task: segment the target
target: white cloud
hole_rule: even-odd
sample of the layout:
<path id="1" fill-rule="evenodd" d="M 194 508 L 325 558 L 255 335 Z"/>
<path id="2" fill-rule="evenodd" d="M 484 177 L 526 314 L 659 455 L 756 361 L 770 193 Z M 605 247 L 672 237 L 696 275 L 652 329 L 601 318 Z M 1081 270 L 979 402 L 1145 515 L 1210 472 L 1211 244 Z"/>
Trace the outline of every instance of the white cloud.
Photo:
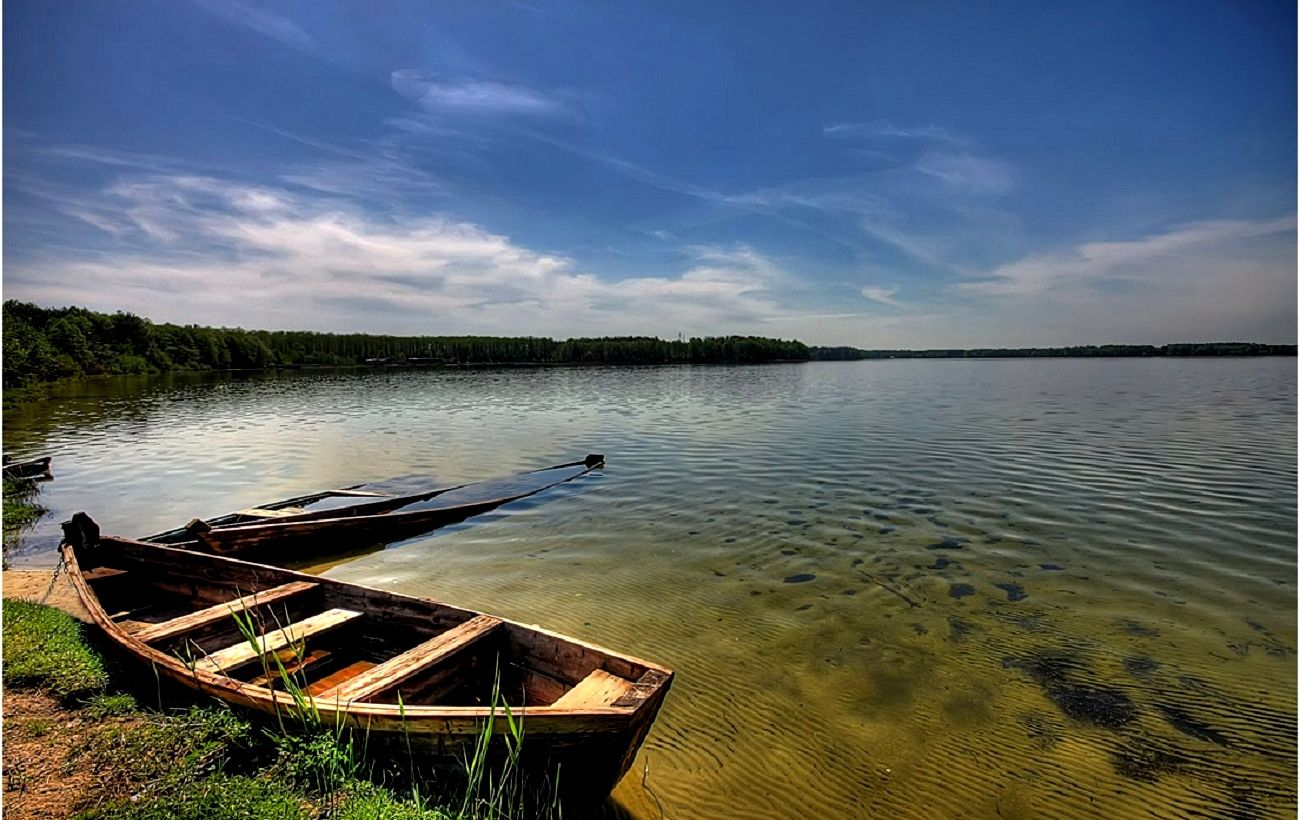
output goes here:
<path id="1" fill-rule="evenodd" d="M 253 327 L 408 333 L 500 333 L 537 335 L 731 333 L 743 326 L 752 328 L 779 311 L 771 290 L 781 285 L 785 275 L 773 261 L 746 246 L 689 248 L 686 270 L 675 276 L 637 276 L 616 281 L 583 271 L 568 257 L 535 251 L 479 226 L 439 216 L 379 218 L 336 200 L 308 200 L 287 191 L 186 174 L 122 180 L 89 205 L 89 216 L 133 247 L 115 254 L 71 258 L 52 255 L 10 263 L 5 282 L 11 295 L 48 304 L 80 304 L 103 310 L 130 310 L 157 320 Z"/>
<path id="2" fill-rule="evenodd" d="M 415 69 L 401 69 L 391 72 L 391 85 L 396 92 L 416 102 L 421 108 L 432 113 L 519 114 L 532 115 L 554 115 L 566 110 L 562 100 L 524 86 L 487 80 L 465 79 L 450 80 L 437 78 L 426 72 Z"/>
<path id="3" fill-rule="evenodd" d="M 1133 240 L 1089 242 L 1064 251 L 1034 255 L 995 268 L 980 279 L 952 284 L 949 313 L 960 318 L 949 322 L 950 333 L 964 328 L 969 344 L 1164 343 L 1174 341 L 1227 340 L 1294 342 L 1296 335 L 1296 218 L 1291 215 L 1275 219 L 1203 221 Z"/>
<path id="4" fill-rule="evenodd" d="M 882 304 L 898 307 L 901 304 L 893 298 L 900 289 L 896 286 L 891 287 L 869 286 L 865 286 L 860 289 L 861 295 L 867 299 Z"/>

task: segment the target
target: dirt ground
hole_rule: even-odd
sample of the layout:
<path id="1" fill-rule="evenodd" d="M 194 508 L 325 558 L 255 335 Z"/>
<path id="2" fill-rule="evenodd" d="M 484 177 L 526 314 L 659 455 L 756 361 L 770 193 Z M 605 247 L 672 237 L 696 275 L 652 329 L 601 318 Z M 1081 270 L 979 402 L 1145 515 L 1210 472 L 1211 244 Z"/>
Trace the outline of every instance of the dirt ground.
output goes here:
<path id="1" fill-rule="evenodd" d="M 99 786 L 99 773 L 74 765 L 70 759 L 74 751 L 85 746 L 91 724 L 61 706 L 51 697 L 42 693 L 6 690 L 3 699 L 3 815 L 6 820 L 28 820 L 70 817 Z"/>
<path id="2" fill-rule="evenodd" d="M 40 601 L 50 586 L 53 570 L 6 570 L 0 578 L 0 590 L 5 598 L 19 598 Z M 66 573 L 60 573 L 53 590 L 45 603 L 62 610 L 84 621 L 89 621 L 89 616 L 68 579 Z"/>
<path id="3" fill-rule="evenodd" d="M 94 773 L 70 767 L 68 759 L 72 751 L 84 744 L 86 730 L 83 721 L 45 694 L 7 690 L 3 694 L 3 815 L 6 820 L 24 820 L 39 818 L 66 818 L 97 780 Z M 30 571 L 8 570 L 0 578 L 0 590 L 6 598 L 41 599 L 49 588 L 52 570 Z M 83 620 L 88 617 L 66 575 L 61 574 L 46 602 Z"/>

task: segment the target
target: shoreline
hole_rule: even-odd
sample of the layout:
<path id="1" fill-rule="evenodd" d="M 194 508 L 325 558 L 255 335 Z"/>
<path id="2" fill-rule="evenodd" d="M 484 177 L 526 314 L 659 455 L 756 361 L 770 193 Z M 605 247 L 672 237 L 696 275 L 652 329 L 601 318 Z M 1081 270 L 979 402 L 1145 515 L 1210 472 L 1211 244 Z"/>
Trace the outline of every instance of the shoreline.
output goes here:
<path id="1" fill-rule="evenodd" d="M 50 594 L 45 604 L 60 610 L 83 622 L 90 623 L 89 613 L 82 604 L 66 573 L 61 571 L 51 590 L 50 583 L 54 568 L 40 570 L 24 569 L 6 569 L 0 576 L 0 592 L 4 599 L 13 599 L 37 602 L 50 590 Z"/>

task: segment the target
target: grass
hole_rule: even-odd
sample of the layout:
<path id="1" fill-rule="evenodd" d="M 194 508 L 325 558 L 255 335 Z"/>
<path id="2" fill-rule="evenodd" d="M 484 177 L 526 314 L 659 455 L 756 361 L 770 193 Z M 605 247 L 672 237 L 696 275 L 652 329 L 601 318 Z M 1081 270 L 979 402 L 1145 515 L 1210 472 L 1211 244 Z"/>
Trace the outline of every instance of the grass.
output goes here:
<path id="1" fill-rule="evenodd" d="M 139 702 L 151 702 L 155 693 L 142 694 L 140 701 L 127 692 L 114 689 L 113 668 L 87 640 L 81 624 L 58 610 L 25 601 L 5 600 L 3 610 L 4 683 L 9 687 L 47 691 L 65 704 L 66 713 L 25 721 L 27 736 L 73 748 L 67 764 L 75 770 L 95 772 L 94 782 L 74 808 L 80 820 L 187 820 L 191 818 L 273 818 L 317 820 L 481 820 L 558 815 L 559 806 L 526 801 L 517 763 L 524 738 L 523 723 L 494 695 L 493 717 L 506 720 L 504 769 L 487 765 L 501 739 L 486 721 L 471 758 L 465 761 L 463 789 L 430 796 L 421 791 L 413 763 L 404 787 L 379 780 L 355 743 L 366 739 L 323 724 L 310 699 L 280 665 L 287 690 L 297 692 L 294 709 L 277 725 L 256 727 L 221 704 L 192 705 L 182 710 L 142 709 Z M 10 786 L 39 788 L 20 761 L 8 771 Z"/>
<path id="2" fill-rule="evenodd" d="M 4 648 L 3 680 L 6 685 L 21 688 L 42 688 L 64 702 L 87 698 L 104 690 L 109 682 L 103 656 L 91 647 L 83 634 L 84 626 L 72 617 L 58 610 L 28 601 L 5 600 L 2 611 Z"/>
<path id="3" fill-rule="evenodd" d="M 287 787 L 264 778 L 218 774 L 212 777 L 193 781 L 151 800 L 119 800 L 97 809 L 76 815 L 77 820 L 246 820 L 250 818 L 266 818 L 270 820 L 309 820 L 314 816 L 300 796 Z"/>
<path id="4" fill-rule="evenodd" d="M 134 697 L 127 693 L 112 693 L 102 692 L 89 696 L 85 701 L 83 707 L 86 715 L 93 718 L 100 718 L 127 715 L 138 711 L 138 706 Z"/>

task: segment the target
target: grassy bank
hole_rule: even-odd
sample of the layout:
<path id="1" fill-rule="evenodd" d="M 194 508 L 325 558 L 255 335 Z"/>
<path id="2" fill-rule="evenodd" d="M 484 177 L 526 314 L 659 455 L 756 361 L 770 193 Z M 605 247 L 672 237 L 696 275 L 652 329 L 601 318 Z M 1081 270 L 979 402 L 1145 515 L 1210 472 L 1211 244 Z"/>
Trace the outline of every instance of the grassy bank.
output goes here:
<path id="1" fill-rule="evenodd" d="M 461 783 L 456 792 L 426 793 L 427 784 L 391 785 L 376 777 L 349 740 L 323 727 L 299 727 L 287 732 L 252 724 L 214 700 L 165 709 L 145 703 L 162 697 L 144 693 L 97 647 L 92 629 L 55 609 L 26 601 L 6 600 L 3 607 L 5 817 L 71 816 L 87 820 L 165 820 L 257 818 L 356 820 L 470 820 L 544 815 L 558 808 L 522 803 L 511 788 L 474 775 L 474 761 L 467 761 L 469 784 Z"/>

